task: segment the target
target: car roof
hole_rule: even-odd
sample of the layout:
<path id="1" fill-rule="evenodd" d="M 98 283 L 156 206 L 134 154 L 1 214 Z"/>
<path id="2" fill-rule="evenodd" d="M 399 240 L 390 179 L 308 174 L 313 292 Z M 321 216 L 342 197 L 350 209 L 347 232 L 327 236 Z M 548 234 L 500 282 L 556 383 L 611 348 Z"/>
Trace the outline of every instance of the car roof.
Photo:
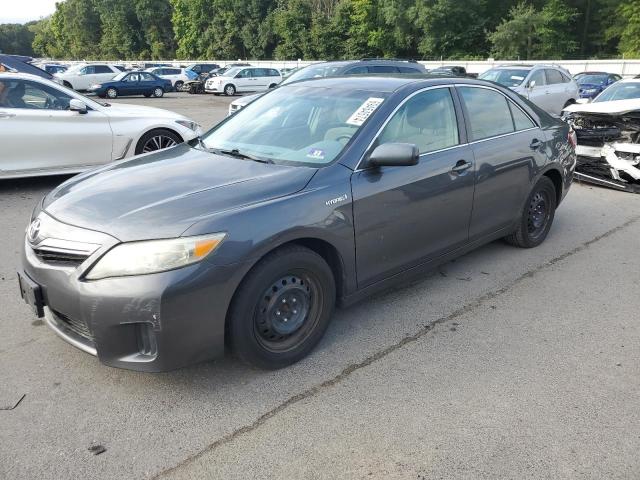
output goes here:
<path id="1" fill-rule="evenodd" d="M 588 74 L 589 75 L 614 75 L 614 74 L 602 71 L 585 71 L 577 74 L 576 75 Z"/>
<path id="2" fill-rule="evenodd" d="M 616 83 L 640 83 L 640 78 L 627 78 L 623 79 Z"/>
<path id="3" fill-rule="evenodd" d="M 352 75 L 329 77 L 325 77 L 302 80 L 285 85 L 281 88 L 292 86 L 305 86 L 321 88 L 345 88 L 357 90 L 370 90 L 388 93 L 395 91 L 407 85 L 414 84 L 425 87 L 440 85 L 463 84 L 472 84 L 491 86 L 495 87 L 494 83 L 470 78 L 446 76 L 431 76 L 427 74 L 407 75 L 401 75 L 386 75 L 382 76 L 370 75 Z"/>

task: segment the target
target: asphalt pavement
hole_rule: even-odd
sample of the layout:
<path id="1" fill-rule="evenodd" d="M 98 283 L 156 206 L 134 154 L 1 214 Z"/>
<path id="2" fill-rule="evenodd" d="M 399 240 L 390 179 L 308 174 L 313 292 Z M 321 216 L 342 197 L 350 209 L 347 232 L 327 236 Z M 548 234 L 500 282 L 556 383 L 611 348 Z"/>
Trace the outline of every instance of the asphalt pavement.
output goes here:
<path id="1" fill-rule="evenodd" d="M 15 272 L 23 234 L 34 203 L 65 177 L 0 182 L 0 326 L 0 479 L 271 478 L 640 478 L 640 327 L 638 323 L 640 280 L 640 196 L 576 184 L 559 210 L 547 241 L 537 249 L 521 250 L 497 241 L 446 265 L 422 279 L 337 312 L 325 338 L 310 357 L 284 370 L 269 372 L 248 368 L 229 358 L 163 374 L 145 374 L 104 367 L 96 359 L 63 342 L 34 317 L 19 297 Z M 197 114 L 187 106 L 171 107 L 140 98 L 141 103 L 175 109 L 203 123 L 223 113 L 225 97 L 207 97 Z"/>

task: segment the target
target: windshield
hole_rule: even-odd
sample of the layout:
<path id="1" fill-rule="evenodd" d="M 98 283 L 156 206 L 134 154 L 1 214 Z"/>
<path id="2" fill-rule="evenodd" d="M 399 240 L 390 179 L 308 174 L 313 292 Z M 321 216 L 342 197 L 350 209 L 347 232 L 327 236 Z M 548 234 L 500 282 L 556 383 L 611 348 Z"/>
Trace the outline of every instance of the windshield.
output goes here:
<path id="1" fill-rule="evenodd" d="M 609 75 L 603 74 L 580 74 L 582 75 L 576 76 L 576 80 L 579 85 L 586 84 L 604 85 L 607 81 Z"/>
<path id="2" fill-rule="evenodd" d="M 635 99 L 640 98 L 640 82 L 619 82 L 610 86 L 594 99 L 593 102 L 599 102 L 620 100 Z"/>
<path id="3" fill-rule="evenodd" d="M 301 69 L 290 75 L 281 85 L 287 84 L 292 82 L 306 79 L 327 77 L 337 75 L 343 64 L 322 64 L 320 65 L 311 65 Z"/>
<path id="4" fill-rule="evenodd" d="M 233 67 L 225 71 L 220 75 L 222 76 L 226 76 L 231 77 L 235 75 L 240 71 L 241 71 L 243 67 Z"/>
<path id="5" fill-rule="evenodd" d="M 129 72 L 124 72 L 115 76 L 111 81 L 119 81 L 123 79 L 128 73 Z"/>
<path id="6" fill-rule="evenodd" d="M 495 82 L 507 87 L 515 87 L 521 85 L 522 83 L 529 73 L 529 70 L 523 69 L 491 69 L 481 74 L 478 78 L 481 79 Z"/>
<path id="7" fill-rule="evenodd" d="M 213 152 L 249 156 L 262 161 L 294 165 L 318 166 L 332 162 L 369 117 L 387 97 L 386 93 L 350 89 L 318 88 L 303 86 L 290 86 L 276 89 L 253 102 L 204 135 L 202 145 Z"/>
<path id="8" fill-rule="evenodd" d="M 86 66 L 86 64 L 77 64 L 69 67 L 66 71 L 66 73 L 70 73 L 79 71 L 80 70 Z"/>

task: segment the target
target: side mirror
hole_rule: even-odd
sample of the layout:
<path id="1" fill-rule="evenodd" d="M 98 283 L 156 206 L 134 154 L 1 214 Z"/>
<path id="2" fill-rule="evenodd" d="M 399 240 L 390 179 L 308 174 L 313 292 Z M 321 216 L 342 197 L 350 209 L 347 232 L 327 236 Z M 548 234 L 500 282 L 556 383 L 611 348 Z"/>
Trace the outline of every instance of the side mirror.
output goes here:
<path id="1" fill-rule="evenodd" d="M 86 114 L 88 110 L 88 108 L 86 104 L 82 101 L 78 99 L 71 99 L 69 103 L 69 110 L 72 111 L 78 112 L 80 114 Z"/>
<path id="2" fill-rule="evenodd" d="M 536 82 L 537 81 L 533 80 L 529 82 L 528 87 L 529 89 L 533 89 L 535 87 L 536 83 Z"/>
<path id="3" fill-rule="evenodd" d="M 401 143 L 386 143 L 376 147 L 369 157 L 368 163 L 373 166 L 406 166 L 417 165 L 419 158 L 419 151 L 417 146 L 413 144 Z"/>

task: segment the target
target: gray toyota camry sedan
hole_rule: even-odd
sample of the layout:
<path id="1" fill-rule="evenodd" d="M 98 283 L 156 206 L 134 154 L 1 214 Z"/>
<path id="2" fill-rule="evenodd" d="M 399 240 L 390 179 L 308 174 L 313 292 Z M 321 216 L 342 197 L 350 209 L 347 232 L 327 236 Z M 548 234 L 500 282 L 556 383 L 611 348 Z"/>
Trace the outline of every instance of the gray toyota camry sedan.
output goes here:
<path id="1" fill-rule="evenodd" d="M 453 78 L 430 79 L 350 77 L 310 80 L 284 86 L 264 95 L 202 136 L 186 144 L 101 167 L 68 180 L 46 196 L 35 209 L 26 232 L 19 279 L 21 295 L 60 337 L 111 366 L 144 371 L 163 371 L 222 356 L 226 348 L 245 361 L 264 368 L 281 368 L 305 357 L 322 338 L 336 304 L 348 304 L 500 237 L 521 248 L 535 247 L 546 239 L 556 210 L 571 185 L 575 161 L 575 137 L 569 127 L 507 89 L 487 81 Z"/>

